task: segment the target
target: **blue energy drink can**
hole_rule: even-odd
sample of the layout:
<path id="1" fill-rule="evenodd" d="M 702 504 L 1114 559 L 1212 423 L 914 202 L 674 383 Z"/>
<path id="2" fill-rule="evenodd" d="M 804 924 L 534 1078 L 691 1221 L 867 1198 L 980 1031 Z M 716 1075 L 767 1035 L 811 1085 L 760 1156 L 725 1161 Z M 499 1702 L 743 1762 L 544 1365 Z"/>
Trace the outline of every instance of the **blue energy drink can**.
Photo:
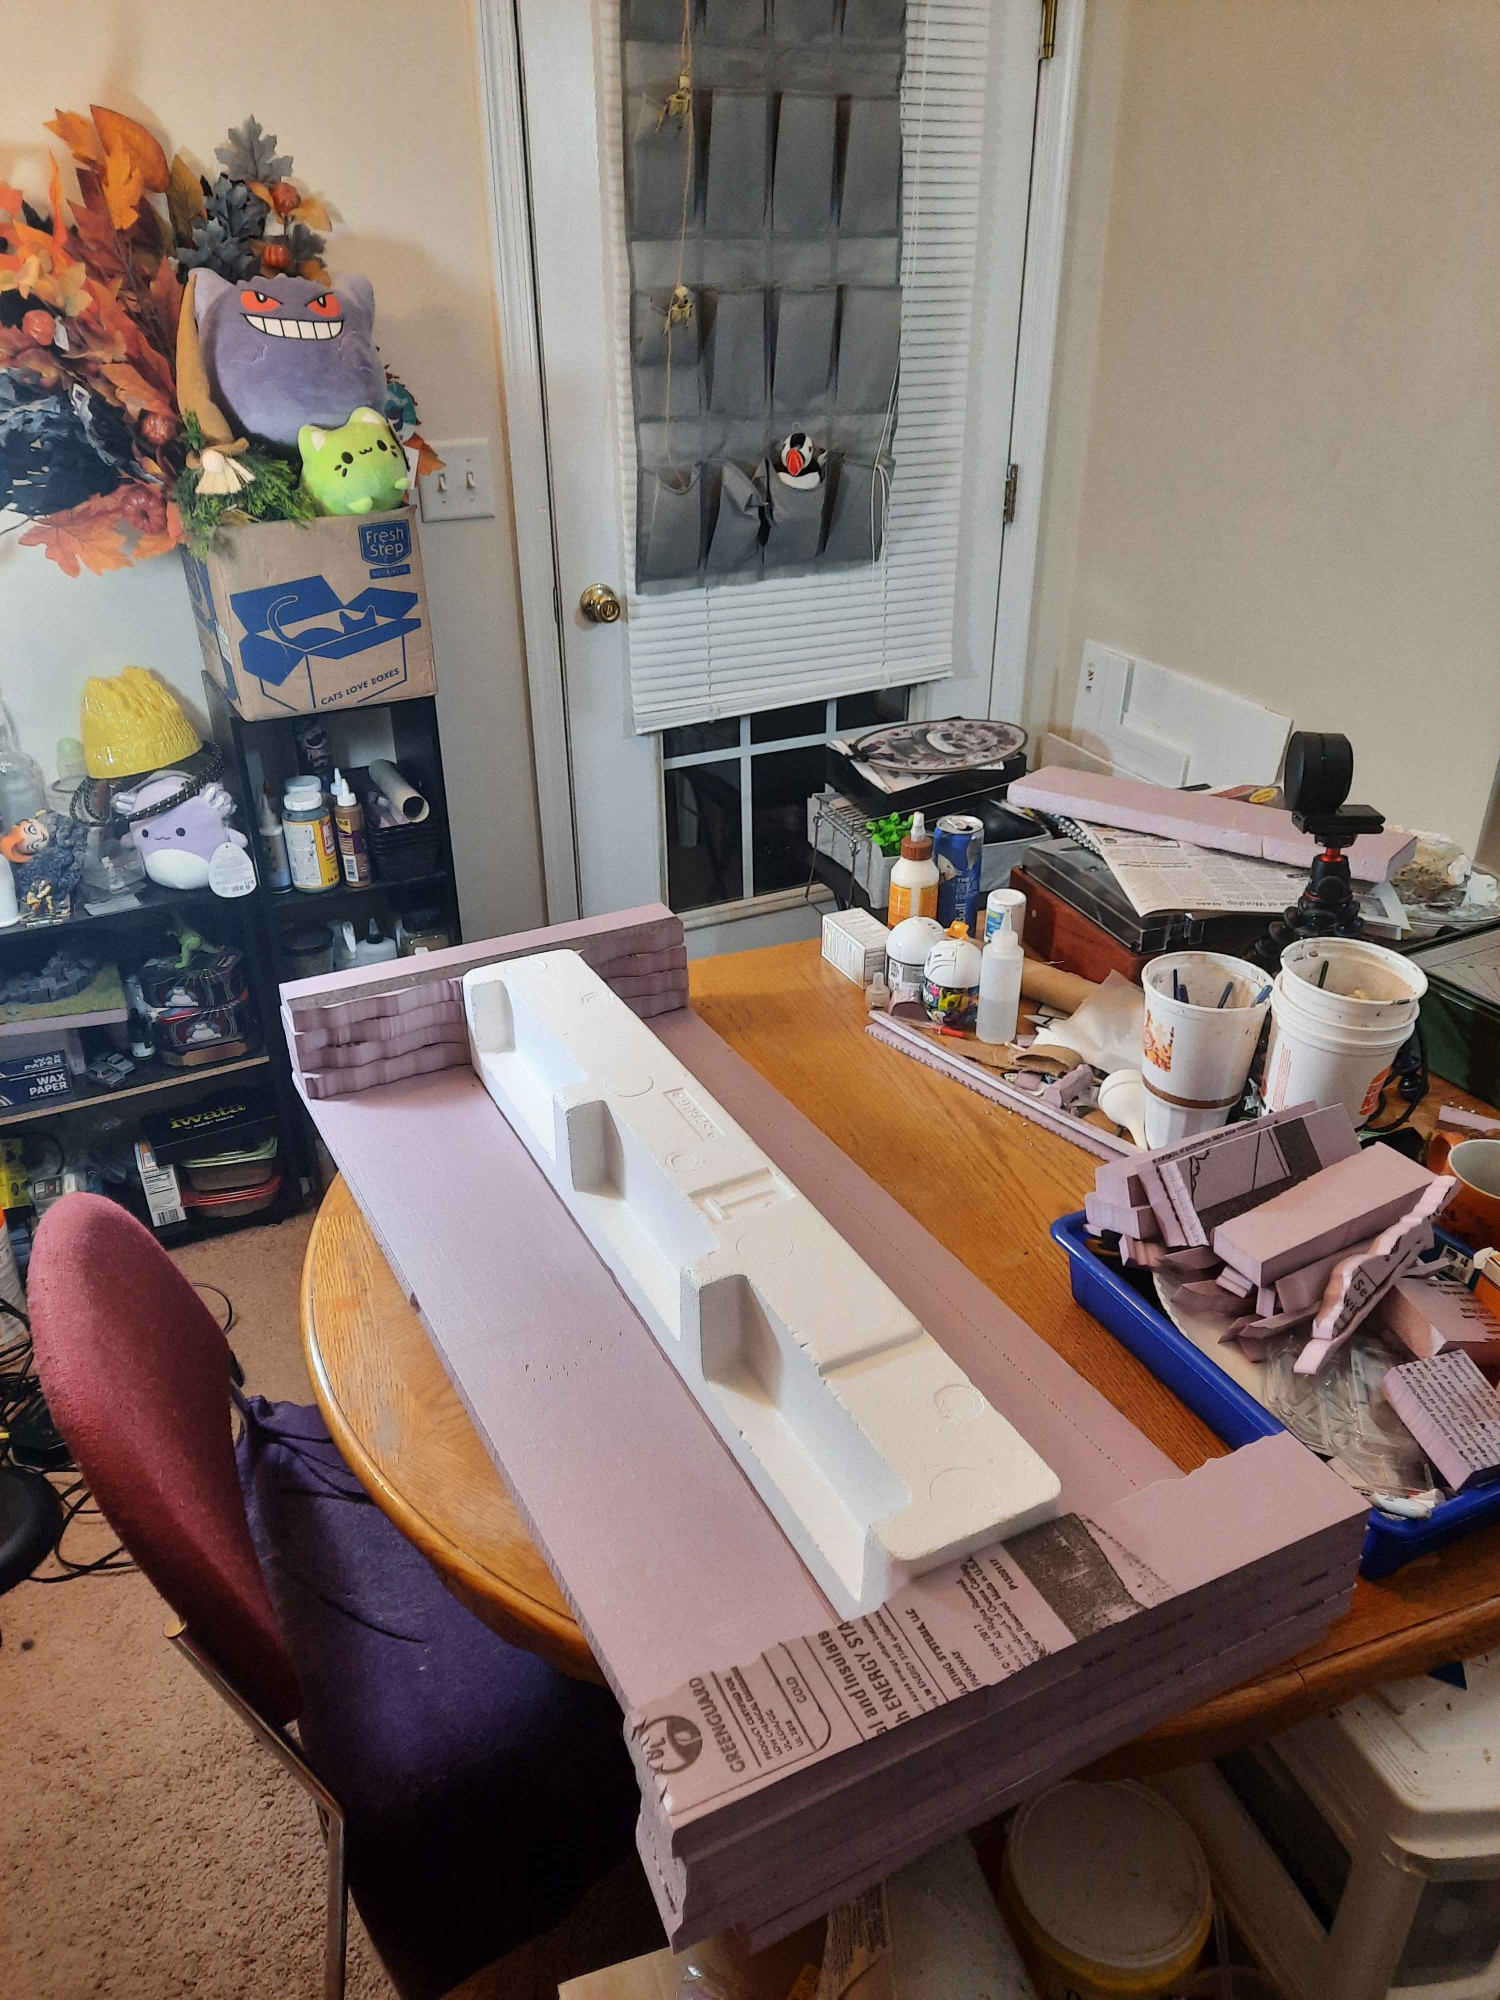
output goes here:
<path id="1" fill-rule="evenodd" d="M 933 858 L 939 873 L 937 920 L 945 927 L 960 920 L 972 933 L 980 902 L 980 879 L 984 833 L 982 820 L 972 815 L 951 814 L 938 819 L 934 831 Z"/>

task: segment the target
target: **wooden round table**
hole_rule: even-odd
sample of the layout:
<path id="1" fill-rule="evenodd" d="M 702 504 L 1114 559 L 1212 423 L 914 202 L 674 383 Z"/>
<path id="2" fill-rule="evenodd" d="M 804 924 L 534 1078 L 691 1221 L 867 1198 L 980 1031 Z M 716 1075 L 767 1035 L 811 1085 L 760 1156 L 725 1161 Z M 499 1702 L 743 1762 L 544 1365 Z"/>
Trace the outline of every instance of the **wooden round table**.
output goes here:
<path id="1" fill-rule="evenodd" d="M 1095 1163 L 1077 1148 L 869 1041 L 858 1029 L 863 996 L 819 959 L 817 941 L 699 962 L 693 969 L 693 1004 L 719 1033 L 942 1239 L 948 1234 L 977 1272 L 1183 1467 L 1224 1448 L 1162 1385 L 1070 1299 L 1064 1259 L 1045 1238 L 1049 1219 L 1081 1204 Z M 448 1585 L 491 1628 L 580 1678 L 603 1679 L 586 1642 L 434 1350 L 342 1178 L 336 1179 L 315 1219 L 306 1254 L 301 1301 L 304 1349 L 318 1404 L 345 1459 L 384 1511 L 435 1566 Z M 1351 1609 L 1318 1644 L 1276 1669 L 1176 1716 L 1093 1768 L 1098 1773 L 1140 1772 L 1200 1760 L 1266 1736 L 1379 1683 L 1470 1655 L 1500 1641 L 1500 1529 L 1487 1529 L 1378 1583 L 1359 1580 Z M 975 1162 L 976 1199 L 1001 1204 L 1017 1223 L 1008 1246 L 998 1231 L 965 1237 L 941 1163 L 966 1156 Z M 1437 1081 L 1420 1122 L 1429 1125 L 1438 1102 L 1478 1102 Z"/>

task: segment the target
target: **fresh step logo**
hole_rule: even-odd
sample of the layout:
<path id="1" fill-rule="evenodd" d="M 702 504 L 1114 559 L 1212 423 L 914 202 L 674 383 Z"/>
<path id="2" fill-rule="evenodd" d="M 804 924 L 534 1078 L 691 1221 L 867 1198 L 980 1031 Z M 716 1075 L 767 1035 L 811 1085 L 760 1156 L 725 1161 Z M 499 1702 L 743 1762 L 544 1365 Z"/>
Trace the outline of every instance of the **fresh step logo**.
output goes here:
<path id="1" fill-rule="evenodd" d="M 383 578 L 410 573 L 410 559 L 412 551 L 412 534 L 409 520 L 399 519 L 361 525 L 359 529 L 360 553 L 373 578 Z"/>

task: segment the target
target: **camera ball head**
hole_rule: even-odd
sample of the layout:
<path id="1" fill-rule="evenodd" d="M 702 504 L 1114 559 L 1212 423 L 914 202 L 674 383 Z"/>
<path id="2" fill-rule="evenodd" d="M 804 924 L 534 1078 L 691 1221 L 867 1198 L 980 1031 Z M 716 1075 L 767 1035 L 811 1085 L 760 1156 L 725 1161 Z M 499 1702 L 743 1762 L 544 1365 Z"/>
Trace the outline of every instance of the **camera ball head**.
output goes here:
<path id="1" fill-rule="evenodd" d="M 1250 954 L 1269 969 L 1279 969 L 1281 951 L 1293 941 L 1320 936 L 1360 937 L 1364 931 L 1345 850 L 1360 835 L 1384 830 L 1384 816 L 1369 806 L 1344 804 L 1353 778 L 1353 753 L 1349 739 L 1339 733 L 1296 732 L 1291 735 L 1284 765 L 1283 791 L 1295 825 L 1321 844 L 1310 866 L 1308 883 L 1297 903 L 1284 910 Z"/>

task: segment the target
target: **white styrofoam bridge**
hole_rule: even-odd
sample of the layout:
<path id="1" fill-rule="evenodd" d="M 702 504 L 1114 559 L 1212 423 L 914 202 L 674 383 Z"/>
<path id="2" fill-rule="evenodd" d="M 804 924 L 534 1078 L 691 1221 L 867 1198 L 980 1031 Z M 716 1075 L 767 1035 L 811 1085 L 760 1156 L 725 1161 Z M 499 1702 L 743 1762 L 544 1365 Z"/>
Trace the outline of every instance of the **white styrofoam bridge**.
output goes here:
<path id="1" fill-rule="evenodd" d="M 822 1588 L 844 1616 L 873 1610 L 913 1576 L 1048 1519 L 1058 1511 L 1058 1476 L 986 1400 L 880 1279 L 663 1044 L 573 951 L 561 950 L 487 966 L 464 975 L 465 1008 L 475 1071 L 663 1348 Z"/>

